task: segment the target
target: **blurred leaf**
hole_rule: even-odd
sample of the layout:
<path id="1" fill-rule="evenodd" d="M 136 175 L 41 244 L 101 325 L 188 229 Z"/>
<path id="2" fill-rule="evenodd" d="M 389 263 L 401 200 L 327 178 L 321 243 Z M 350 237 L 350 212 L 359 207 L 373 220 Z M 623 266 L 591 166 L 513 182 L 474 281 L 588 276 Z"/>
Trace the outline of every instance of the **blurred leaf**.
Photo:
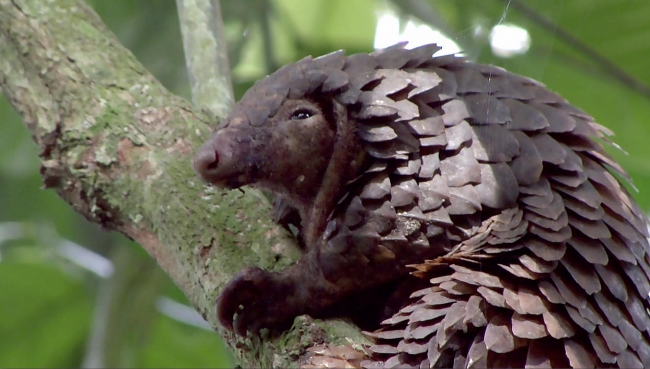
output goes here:
<path id="1" fill-rule="evenodd" d="M 0 367 L 62 367 L 79 365 L 79 352 L 84 346 L 90 323 L 91 307 L 90 300 L 82 284 L 70 278 L 55 268 L 45 265 L 0 263 L 0 317 Z"/>
<path id="2" fill-rule="evenodd" d="M 221 341 L 220 337 L 214 332 L 194 328 L 172 320 L 164 316 L 159 316 L 152 328 L 151 336 L 136 366 L 141 367 L 190 368 L 234 368 L 234 362 L 230 354 Z"/>

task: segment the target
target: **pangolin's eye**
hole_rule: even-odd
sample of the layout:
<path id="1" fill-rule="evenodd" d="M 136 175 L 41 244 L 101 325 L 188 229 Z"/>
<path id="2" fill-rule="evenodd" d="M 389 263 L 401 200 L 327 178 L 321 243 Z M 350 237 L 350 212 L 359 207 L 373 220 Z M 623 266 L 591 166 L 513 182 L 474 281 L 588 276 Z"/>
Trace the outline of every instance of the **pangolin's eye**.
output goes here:
<path id="1" fill-rule="evenodd" d="M 314 114 L 312 111 L 307 109 L 302 108 L 293 112 L 290 118 L 292 120 L 300 120 L 307 119 L 313 116 Z"/>

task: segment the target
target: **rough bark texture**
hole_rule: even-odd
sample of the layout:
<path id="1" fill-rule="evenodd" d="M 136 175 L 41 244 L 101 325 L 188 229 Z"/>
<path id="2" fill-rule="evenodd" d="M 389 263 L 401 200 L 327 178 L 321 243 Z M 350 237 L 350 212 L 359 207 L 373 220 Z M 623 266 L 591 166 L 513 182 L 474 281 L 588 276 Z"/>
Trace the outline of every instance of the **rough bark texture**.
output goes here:
<path id="1" fill-rule="evenodd" d="M 46 187 L 53 189 L 75 209 L 91 221 L 123 233 L 141 244 L 183 291 L 197 310 L 216 328 L 215 303 L 216 293 L 243 265 L 257 265 L 270 270 L 284 269 L 291 261 L 293 242 L 268 216 L 268 207 L 258 206 L 266 199 L 257 191 L 219 193 L 202 185 L 190 167 L 190 158 L 200 142 L 218 122 L 212 122 L 203 114 L 192 109 L 189 103 L 171 94 L 140 65 L 130 52 L 119 44 L 94 12 L 82 0 L 0 0 L 0 82 L 4 93 L 33 134 L 34 140 L 42 149 L 42 173 Z M 238 340 L 232 335 L 220 331 L 244 367 L 259 367 L 297 365 L 297 356 L 313 343 L 341 342 L 346 335 L 358 343 L 363 339 L 347 325 L 336 322 L 316 322 L 300 318 L 290 332 L 275 340 Z M 314 323 L 322 327 L 311 332 Z"/>

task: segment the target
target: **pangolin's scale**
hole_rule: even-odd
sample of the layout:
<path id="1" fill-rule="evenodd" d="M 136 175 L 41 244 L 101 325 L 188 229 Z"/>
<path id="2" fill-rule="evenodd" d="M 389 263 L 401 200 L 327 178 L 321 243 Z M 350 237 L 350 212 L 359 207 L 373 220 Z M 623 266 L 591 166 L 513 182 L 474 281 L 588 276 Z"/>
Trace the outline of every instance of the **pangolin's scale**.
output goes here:
<path id="1" fill-rule="evenodd" d="M 350 119 L 358 123 L 358 134 L 367 153 L 373 158 L 371 167 L 347 185 L 323 237 L 328 249 L 358 248 L 368 259 L 392 258 L 396 254 L 435 247 L 445 249 L 442 256 L 413 265 L 414 276 L 430 279 L 430 286 L 412 294 L 409 304 L 371 334 L 378 343 L 370 349 L 375 359 L 364 364 L 371 367 L 417 366 L 466 367 L 650 367 L 650 318 L 646 309 L 650 283 L 648 228 L 646 217 L 612 173 L 625 177 L 624 170 L 607 155 L 599 142 L 607 142 L 610 131 L 539 83 L 492 66 L 469 63 L 458 57 L 430 57 L 438 48 L 431 45 L 408 51 L 401 45 L 378 52 L 345 57 L 341 52 L 315 59 L 307 58 L 275 75 L 289 74 L 288 92 L 270 93 L 246 114 L 252 123 L 272 114 L 285 97 L 307 95 L 313 92 L 328 93 L 347 108 Z M 259 92 L 265 88 L 265 79 L 253 88 Z"/>

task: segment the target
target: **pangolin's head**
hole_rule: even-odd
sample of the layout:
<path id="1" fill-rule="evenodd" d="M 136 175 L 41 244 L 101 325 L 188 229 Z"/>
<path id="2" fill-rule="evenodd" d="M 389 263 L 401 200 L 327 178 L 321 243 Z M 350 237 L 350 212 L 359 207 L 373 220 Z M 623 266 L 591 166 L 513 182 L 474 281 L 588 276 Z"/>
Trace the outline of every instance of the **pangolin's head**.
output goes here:
<path id="1" fill-rule="evenodd" d="M 418 117 L 418 107 L 408 101 L 407 97 L 435 86 L 439 80 L 435 74 L 414 82 L 402 69 L 415 67 L 430 60 L 432 54 L 440 48 L 434 45 L 429 45 L 413 50 L 404 50 L 402 44 L 370 54 L 358 54 L 347 56 L 341 51 L 313 59 L 308 57 L 282 68 L 273 74 L 257 82 L 235 106 L 233 112 L 213 135 L 199 150 L 194 159 L 193 167 L 205 181 L 222 188 L 235 188 L 245 185 L 252 185 L 301 202 L 314 198 L 322 186 L 325 172 L 333 169 L 350 172 L 356 169 L 345 166 L 361 157 L 352 152 L 342 156 L 341 151 L 353 151 L 359 148 L 350 141 L 358 136 L 374 142 L 392 139 L 392 128 L 380 128 L 396 120 L 409 120 Z M 343 181 L 351 180 L 348 173 L 337 178 Z"/>
<path id="2" fill-rule="evenodd" d="M 202 179 L 218 187 L 235 188 L 245 185 L 250 185 L 291 197 L 313 197 L 317 192 L 330 159 L 337 134 L 337 114 L 345 114 L 344 108 L 333 100 L 333 93 L 338 91 L 348 83 L 347 74 L 342 71 L 345 59 L 342 51 L 314 59 L 309 57 L 284 67 L 273 74 L 257 82 L 234 107 L 233 111 L 223 124 L 199 150 L 194 158 L 193 167 Z"/>

